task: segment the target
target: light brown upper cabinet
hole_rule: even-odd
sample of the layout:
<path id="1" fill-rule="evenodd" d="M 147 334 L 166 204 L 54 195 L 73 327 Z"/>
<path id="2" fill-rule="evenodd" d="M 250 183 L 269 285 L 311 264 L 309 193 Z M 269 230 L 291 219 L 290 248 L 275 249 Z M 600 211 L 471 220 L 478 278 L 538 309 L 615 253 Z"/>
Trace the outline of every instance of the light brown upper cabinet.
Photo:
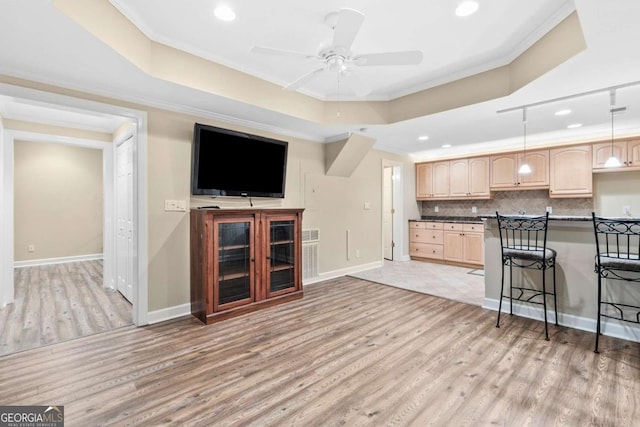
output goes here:
<path id="1" fill-rule="evenodd" d="M 481 199 L 490 197 L 489 178 L 489 172 L 490 170 L 488 157 L 476 157 L 478 158 L 459 159 L 450 161 L 450 190 L 449 195 L 451 199 Z"/>
<path id="2" fill-rule="evenodd" d="M 444 162 L 426 163 L 421 163 L 416 165 L 416 197 L 418 200 L 441 199 L 445 199 L 449 197 L 449 161 Z"/>
<path id="3" fill-rule="evenodd" d="M 588 197 L 592 197 L 593 192 L 592 187 L 592 180 L 593 176 L 592 171 L 592 147 L 589 143 L 585 145 L 562 147 L 550 150 L 550 187 L 549 194 L 551 198 Z"/>
<path id="4" fill-rule="evenodd" d="M 631 140 L 629 141 L 615 141 L 612 146 L 612 142 L 597 143 L 593 144 L 593 170 L 598 172 L 626 170 L 630 168 L 635 168 L 640 169 L 640 140 Z M 612 154 L 620 160 L 622 166 L 615 168 L 605 168 L 604 165 Z"/>
<path id="5" fill-rule="evenodd" d="M 490 189 L 505 190 L 528 189 L 542 189 L 549 188 L 549 150 L 537 150 L 524 153 L 511 153 L 495 155 L 490 157 L 491 168 L 490 185 Z M 520 167 L 525 161 L 532 168 L 532 173 L 524 175 L 520 175 L 518 171 Z"/>

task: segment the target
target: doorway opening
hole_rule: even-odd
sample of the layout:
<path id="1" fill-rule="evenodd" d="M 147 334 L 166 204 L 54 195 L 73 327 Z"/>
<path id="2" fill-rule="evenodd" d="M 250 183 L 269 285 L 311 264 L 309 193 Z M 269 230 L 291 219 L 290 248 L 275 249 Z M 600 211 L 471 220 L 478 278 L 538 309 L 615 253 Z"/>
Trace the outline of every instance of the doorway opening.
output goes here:
<path id="1" fill-rule="evenodd" d="M 14 229 L 17 216 L 14 191 L 15 172 L 13 162 L 17 144 L 26 141 L 37 144 L 50 143 L 83 148 L 102 152 L 103 177 L 102 254 L 98 250 L 94 257 L 80 256 L 75 259 L 73 255 L 46 258 L 43 246 L 34 247 L 44 258 L 40 264 L 51 264 L 51 274 L 45 277 L 53 277 L 61 283 L 73 273 L 87 283 L 98 282 L 100 292 L 126 295 L 131 303 L 128 310 L 129 322 L 138 325 L 147 324 L 147 280 L 144 266 L 147 258 L 146 213 L 144 200 L 146 200 L 146 113 L 135 110 L 13 86 L 0 84 L 0 97 L 2 101 L 0 128 L 0 162 L 2 169 L 0 180 L 0 227 L 5 238 L 0 244 L 0 310 L 13 303 L 15 296 L 14 279 L 25 279 L 26 265 L 17 255 L 18 237 Z M 98 133 L 108 134 L 110 140 L 92 140 L 86 136 Z M 118 184 L 118 165 L 124 166 L 123 183 Z M 74 215 L 72 208 L 61 215 L 67 220 Z M 82 298 L 102 298 L 86 292 Z M 58 188 L 60 198 L 64 199 L 65 188 Z M 11 109 L 11 103 L 19 104 L 19 108 Z M 27 251 L 32 247 L 27 243 Z M 62 128 L 69 130 L 61 133 Z"/>

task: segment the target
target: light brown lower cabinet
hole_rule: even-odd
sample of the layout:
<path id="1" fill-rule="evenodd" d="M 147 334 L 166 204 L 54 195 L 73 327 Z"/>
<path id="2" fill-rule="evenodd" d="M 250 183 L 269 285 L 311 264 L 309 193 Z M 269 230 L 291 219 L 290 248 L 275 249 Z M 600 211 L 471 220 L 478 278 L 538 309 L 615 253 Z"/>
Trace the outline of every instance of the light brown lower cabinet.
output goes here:
<path id="1" fill-rule="evenodd" d="M 410 221 L 410 257 L 444 261 L 457 264 L 484 265 L 484 228 L 482 224 L 472 223 L 450 223 L 415 221 Z"/>

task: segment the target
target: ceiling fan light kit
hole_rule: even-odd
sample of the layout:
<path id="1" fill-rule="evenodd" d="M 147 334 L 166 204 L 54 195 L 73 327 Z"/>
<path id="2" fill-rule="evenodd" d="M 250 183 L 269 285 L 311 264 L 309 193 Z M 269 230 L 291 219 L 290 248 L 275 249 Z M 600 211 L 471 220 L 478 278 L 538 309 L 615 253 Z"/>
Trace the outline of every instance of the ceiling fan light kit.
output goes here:
<path id="1" fill-rule="evenodd" d="M 351 77 L 349 85 L 359 98 L 367 95 L 372 91 L 363 80 L 354 77 L 356 67 L 375 66 L 393 66 L 416 65 L 421 64 L 423 57 L 422 51 L 415 50 L 391 52 L 384 52 L 356 55 L 351 51 L 351 47 L 365 19 L 365 15 L 355 9 L 343 8 L 336 12 L 332 12 L 326 15 L 325 22 L 333 31 L 333 38 L 331 44 L 316 54 L 302 53 L 267 47 L 253 46 L 251 52 L 283 56 L 292 56 L 304 59 L 312 58 L 322 62 L 320 66 L 306 73 L 282 88 L 289 91 L 295 91 L 309 83 L 319 74 L 326 71 L 338 73 L 338 77 L 343 76 Z"/>

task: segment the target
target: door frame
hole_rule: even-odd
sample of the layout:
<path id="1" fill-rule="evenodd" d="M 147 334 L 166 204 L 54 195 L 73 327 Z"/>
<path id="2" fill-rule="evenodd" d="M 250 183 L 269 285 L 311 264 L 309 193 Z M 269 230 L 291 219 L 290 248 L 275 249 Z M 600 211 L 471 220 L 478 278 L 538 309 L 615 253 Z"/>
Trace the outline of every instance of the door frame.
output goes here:
<path id="1" fill-rule="evenodd" d="M 119 116 L 131 121 L 134 125 L 133 157 L 134 163 L 134 193 L 132 199 L 134 214 L 134 255 L 133 259 L 134 271 L 134 297 L 132 318 L 135 325 L 139 326 L 148 324 L 148 222 L 146 205 L 147 195 L 147 116 L 146 112 L 104 103 L 17 86 L 0 83 L 0 94 L 22 99 L 27 102 L 42 103 L 64 110 L 73 111 L 80 111 L 97 114 Z M 0 243 L 0 307 L 13 301 L 14 262 L 13 199 L 13 140 L 17 131 L 8 131 L 0 125 L 0 163 L 2 170 L 0 177 L 0 233 L 5 236 Z M 113 150 L 104 150 L 111 152 L 111 174 L 115 165 L 113 161 L 115 147 L 112 143 Z M 113 229 L 113 220 L 109 226 Z M 10 291 L 6 283 L 11 285 Z"/>
<path id="2" fill-rule="evenodd" d="M 403 163 L 387 159 L 382 159 L 381 187 L 381 216 L 380 227 L 382 239 L 384 235 L 382 216 L 384 212 L 382 213 L 384 197 L 384 168 L 392 168 L 392 205 L 394 210 L 392 222 L 392 233 L 394 244 L 392 251 L 393 260 L 397 261 L 402 259 L 402 249 L 404 246 L 404 236 L 402 222 L 403 215 L 402 202 L 402 196 L 403 180 L 402 169 Z M 384 244 L 381 244 L 381 255 L 383 261 L 384 259 Z"/>

